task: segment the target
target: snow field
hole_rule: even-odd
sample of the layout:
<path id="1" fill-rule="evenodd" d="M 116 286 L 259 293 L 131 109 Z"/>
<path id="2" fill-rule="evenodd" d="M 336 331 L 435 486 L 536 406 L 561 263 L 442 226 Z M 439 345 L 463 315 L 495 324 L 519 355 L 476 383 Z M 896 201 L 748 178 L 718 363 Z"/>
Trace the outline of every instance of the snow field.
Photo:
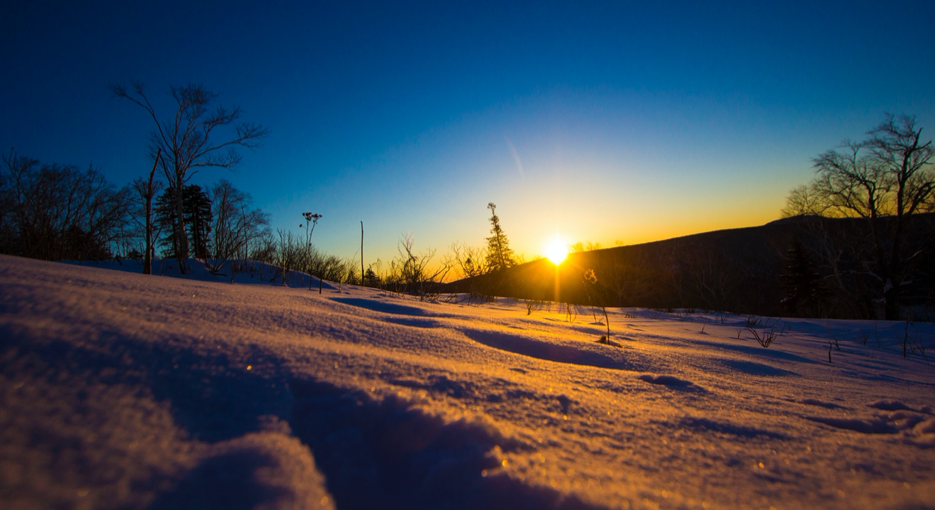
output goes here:
<path id="1" fill-rule="evenodd" d="M 374 290 L 334 285 L 308 291 L 309 278 L 295 287 L 275 286 L 240 272 L 234 281 L 196 272 L 194 281 L 0 256 L 0 506 L 7 508 L 672 508 L 932 508 L 935 497 L 935 367 L 918 353 L 904 359 L 898 339 L 904 325 L 880 322 L 864 344 L 873 323 L 795 319 L 782 321 L 783 332 L 768 350 L 759 346 L 744 325 L 746 317 L 608 309 L 614 346 L 596 343 L 607 327 L 585 310 L 569 323 L 564 312 L 533 311 L 508 299 L 489 304 L 427 303 Z M 924 344 L 935 338 L 932 324 L 912 324 L 907 330 Z"/>

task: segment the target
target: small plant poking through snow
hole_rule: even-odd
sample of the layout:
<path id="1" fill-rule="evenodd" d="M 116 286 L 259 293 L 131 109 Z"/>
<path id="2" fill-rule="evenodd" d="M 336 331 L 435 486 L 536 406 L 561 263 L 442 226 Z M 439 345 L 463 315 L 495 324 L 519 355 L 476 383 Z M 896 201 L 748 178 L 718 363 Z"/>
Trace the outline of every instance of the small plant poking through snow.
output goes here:
<path id="1" fill-rule="evenodd" d="M 531 315 L 531 312 L 535 310 L 540 310 L 543 306 L 543 301 L 535 299 L 522 299 L 527 311 L 527 315 Z"/>
<path id="2" fill-rule="evenodd" d="M 841 350 L 838 340 L 834 334 L 834 333 L 829 322 L 826 321 L 826 325 L 828 329 L 829 333 L 829 335 L 834 344 L 835 348 L 839 351 Z"/>
<path id="3" fill-rule="evenodd" d="M 755 339 L 763 348 L 768 348 L 779 334 L 775 329 L 763 330 L 762 335 L 754 328 L 747 328 L 753 334 Z"/>

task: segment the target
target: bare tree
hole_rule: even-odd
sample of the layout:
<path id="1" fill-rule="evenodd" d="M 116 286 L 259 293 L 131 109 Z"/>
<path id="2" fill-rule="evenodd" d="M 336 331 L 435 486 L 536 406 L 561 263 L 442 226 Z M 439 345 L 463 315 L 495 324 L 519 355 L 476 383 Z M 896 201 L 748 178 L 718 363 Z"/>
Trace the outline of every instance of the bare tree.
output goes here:
<path id="1" fill-rule="evenodd" d="M 143 228 L 144 248 L 143 274 L 151 274 L 152 270 L 152 261 L 154 249 L 153 242 L 154 237 L 153 232 L 153 200 L 155 196 L 162 189 L 162 182 L 154 180 L 155 173 L 161 156 L 161 148 L 157 153 L 152 170 L 149 174 L 148 180 L 141 177 L 135 179 L 131 185 L 132 189 L 139 195 L 141 202 L 143 219 L 142 224 Z"/>
<path id="2" fill-rule="evenodd" d="M 450 248 L 453 260 L 461 274 L 461 278 L 474 278 L 489 273 L 492 269 L 488 262 L 489 259 L 487 249 L 453 243 Z"/>
<path id="3" fill-rule="evenodd" d="M 414 247 L 414 241 L 411 234 L 407 234 L 398 244 L 399 257 L 391 263 L 397 274 L 400 282 L 404 284 L 407 291 L 417 293 L 422 301 L 433 293 L 437 283 L 444 280 L 451 268 L 451 264 L 447 261 L 443 261 L 433 269 L 430 264 L 435 254 L 435 250 L 429 250 L 422 253 L 416 253 Z"/>
<path id="4" fill-rule="evenodd" d="M 95 168 L 89 167 L 82 172 L 73 166 L 41 165 L 34 159 L 18 156 L 11 151 L 3 160 L 3 165 L 0 169 L 0 185 L 4 204 L 3 224 L 0 228 L 5 234 L 0 250 L 17 255 L 48 260 L 71 259 L 99 259 L 111 256 L 110 246 L 124 234 L 131 204 L 131 193 L 128 188 L 117 189 Z"/>
<path id="5" fill-rule="evenodd" d="M 269 215 L 258 209 L 252 209 L 252 199 L 250 195 L 237 189 L 228 181 L 222 179 L 212 186 L 210 193 L 212 207 L 213 223 L 211 230 L 213 237 L 211 245 L 213 258 L 208 268 L 213 272 L 219 272 L 227 262 L 250 243 L 263 237 L 269 223 Z"/>
<path id="6" fill-rule="evenodd" d="M 468 294 L 471 299 L 486 299 L 488 295 L 490 284 L 482 278 L 489 274 L 494 269 L 490 264 L 491 259 L 486 248 L 471 247 L 454 242 L 450 247 L 450 258 L 453 268 L 460 272 L 462 278 L 466 280 Z"/>
<path id="7" fill-rule="evenodd" d="M 156 128 L 150 135 L 150 153 L 154 161 L 161 150 L 163 154 L 158 163 L 165 175 L 170 187 L 181 190 L 197 171 L 205 167 L 234 168 L 241 160 L 237 147 L 256 148 L 269 131 L 257 124 L 242 122 L 238 123 L 242 113 L 239 107 L 211 106 L 218 96 L 200 84 L 190 84 L 178 87 L 170 86 L 170 94 L 177 106 L 174 115 L 165 121 L 161 121 L 145 93 L 144 83 L 132 80 L 128 86 L 124 83 L 112 83 L 110 88 L 114 97 L 129 100 L 144 109 L 152 119 Z M 180 270 L 184 271 L 184 260 L 188 257 L 189 247 L 184 225 L 182 198 L 178 192 L 176 201 L 174 231 L 177 241 Z M 220 135 L 215 131 L 230 127 L 230 132 Z"/>
<path id="8" fill-rule="evenodd" d="M 907 255 L 904 251 L 906 230 L 912 215 L 927 209 L 935 190 L 935 173 L 930 162 L 935 152 L 930 141 L 922 142 L 921 131 L 913 117 L 888 115 L 882 123 L 867 133 L 869 138 L 859 143 L 846 141 L 841 149 L 828 151 L 813 159 L 817 177 L 806 187 L 798 187 L 790 193 L 784 215 L 813 214 L 834 217 L 857 217 L 867 219 L 871 256 L 861 271 L 877 282 L 877 301 L 882 302 L 886 319 L 898 319 L 901 289 L 912 282 L 912 276 L 905 270 L 919 253 Z"/>

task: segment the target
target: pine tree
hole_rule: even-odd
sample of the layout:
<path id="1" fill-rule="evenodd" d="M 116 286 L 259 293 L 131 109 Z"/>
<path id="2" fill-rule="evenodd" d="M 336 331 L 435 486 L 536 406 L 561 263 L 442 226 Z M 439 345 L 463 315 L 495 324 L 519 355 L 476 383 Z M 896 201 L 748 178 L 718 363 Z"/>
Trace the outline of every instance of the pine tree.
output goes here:
<path id="1" fill-rule="evenodd" d="M 195 258 L 207 259 L 209 255 L 208 244 L 213 216 L 211 209 L 211 200 L 199 185 L 190 185 L 183 188 L 182 196 L 184 225 L 175 226 L 177 217 L 175 213 L 176 195 L 176 187 L 167 187 L 161 195 L 157 198 L 155 206 L 155 223 L 164 234 L 160 242 L 163 247 L 164 256 L 175 258 L 179 257 L 179 238 L 173 233 L 178 229 L 186 236 L 186 240 L 190 239 L 193 248 L 192 252 Z"/>
<path id="2" fill-rule="evenodd" d="M 492 226 L 491 230 L 492 236 L 487 238 L 488 243 L 487 256 L 487 266 L 494 270 L 502 270 L 515 265 L 515 259 L 513 251 L 509 247 L 509 243 L 508 239 L 500 225 L 499 218 L 495 213 L 496 205 L 492 202 L 487 205 L 492 214 L 490 221 Z"/>
<path id="3" fill-rule="evenodd" d="M 367 268 L 364 278 L 363 285 L 369 287 L 379 287 L 381 282 L 380 277 L 374 272 L 372 268 Z"/>
<path id="4" fill-rule="evenodd" d="M 177 258 L 179 253 L 178 238 L 174 233 L 176 230 L 176 217 L 174 209 L 175 205 L 175 188 L 171 186 L 166 188 L 158 197 L 155 202 L 154 215 L 154 223 L 161 235 L 158 241 L 162 248 L 163 256 L 171 258 Z"/>
<path id="5" fill-rule="evenodd" d="M 193 245 L 192 249 L 194 257 L 204 260 L 209 257 L 208 243 L 213 217 L 210 199 L 207 194 L 200 186 L 193 184 L 183 188 L 183 217 L 191 240 Z"/>

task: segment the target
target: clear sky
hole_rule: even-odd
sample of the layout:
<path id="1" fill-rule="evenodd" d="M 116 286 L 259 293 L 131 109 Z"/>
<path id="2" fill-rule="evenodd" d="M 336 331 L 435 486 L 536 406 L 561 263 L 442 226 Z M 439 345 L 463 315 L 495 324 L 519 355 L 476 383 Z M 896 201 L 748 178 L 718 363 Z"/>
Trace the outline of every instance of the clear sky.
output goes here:
<path id="1" fill-rule="evenodd" d="M 359 247 L 359 220 L 365 223 L 367 263 L 392 257 L 401 234 L 412 233 L 418 249 L 435 248 L 442 254 L 453 241 L 481 246 L 489 232 L 487 202 L 493 202 L 514 248 L 528 257 L 541 253 L 546 240 L 558 232 L 569 240 L 628 244 L 717 229 L 762 224 L 777 218 L 788 190 L 812 177 L 811 158 L 848 138 L 859 139 L 888 112 L 916 115 L 930 138 L 935 126 L 935 2 L 644 2 L 413 3 L 281 2 L 52 2 L 4 2 L 0 10 L 0 147 L 47 162 L 96 165 L 119 186 L 148 171 L 146 144 L 152 121 L 134 104 L 109 98 L 108 83 L 128 79 L 143 80 L 161 113 L 172 114 L 167 87 L 196 81 L 221 94 L 221 103 L 241 105 L 245 119 L 265 125 L 272 132 L 260 149 L 248 152 L 237 171 L 207 170 L 192 181 L 204 185 L 224 177 L 252 195 L 257 206 L 272 214 L 273 227 L 298 230 L 303 210 L 324 214 L 315 232 L 315 243 L 330 253 L 350 257 Z"/>

